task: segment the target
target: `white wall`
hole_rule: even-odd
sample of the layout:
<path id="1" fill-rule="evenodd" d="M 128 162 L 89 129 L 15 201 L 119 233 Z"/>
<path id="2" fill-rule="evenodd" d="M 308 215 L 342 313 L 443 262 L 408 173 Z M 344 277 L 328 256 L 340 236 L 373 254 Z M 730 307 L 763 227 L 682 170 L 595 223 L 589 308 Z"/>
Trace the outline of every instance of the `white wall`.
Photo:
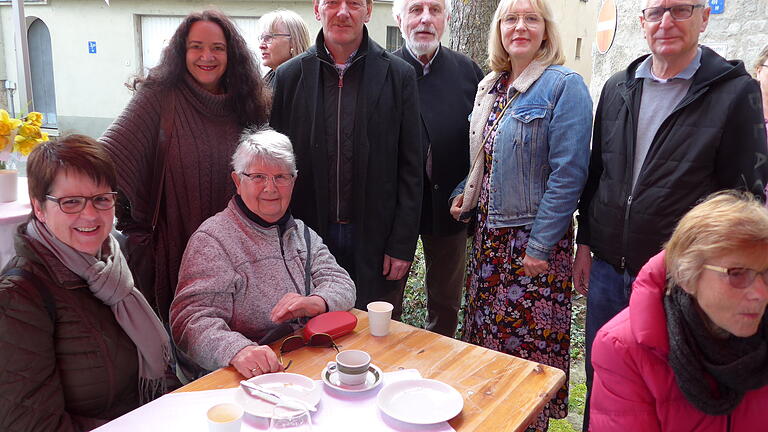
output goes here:
<path id="1" fill-rule="evenodd" d="M 565 65 L 582 75 L 588 86 L 592 75 L 592 47 L 594 40 L 598 8 L 601 0 L 582 1 L 578 0 L 549 0 L 549 4 L 553 11 L 561 36 L 566 61 Z M 581 57 L 577 60 L 576 55 L 577 38 L 581 38 Z"/>

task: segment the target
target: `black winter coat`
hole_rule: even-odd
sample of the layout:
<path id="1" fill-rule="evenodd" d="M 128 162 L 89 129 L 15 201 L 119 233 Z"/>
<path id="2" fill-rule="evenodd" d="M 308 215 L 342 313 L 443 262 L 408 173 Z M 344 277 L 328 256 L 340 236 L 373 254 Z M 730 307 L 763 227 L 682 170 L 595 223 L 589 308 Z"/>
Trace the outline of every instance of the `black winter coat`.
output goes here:
<path id="1" fill-rule="evenodd" d="M 70 431 L 89 430 L 139 407 L 138 357 L 135 345 L 118 324 L 110 308 L 92 294 L 84 281 L 68 269 L 43 246 L 25 235 L 25 225 L 21 225 L 15 243 L 17 256 L 6 265 L 6 269 L 20 268 L 32 273 L 46 286 L 55 302 L 55 323 L 51 320 L 40 294 L 30 281 L 20 276 L 0 277 L 0 431 Z"/>
<path id="2" fill-rule="evenodd" d="M 581 198 L 577 243 L 589 245 L 595 255 L 621 271 L 626 268 L 634 275 L 653 256 L 661 250 L 680 218 L 701 199 L 716 191 L 731 188 L 748 190 L 764 198 L 764 187 L 768 174 L 766 159 L 766 138 L 759 85 L 746 71 L 741 61 L 727 61 L 710 49 L 702 46 L 701 64 L 687 93 L 656 133 L 633 191 L 632 180 L 637 124 L 643 80 L 634 78 L 636 69 L 646 56 L 637 59 L 627 69 L 616 74 L 607 81 L 602 92 L 595 117 L 592 152 L 588 180 Z"/>
<path id="3" fill-rule="evenodd" d="M 442 45 L 433 60 L 428 74 L 423 76 L 423 66 L 405 47 L 392 53 L 410 63 L 416 72 L 423 131 L 422 133 L 425 161 L 429 145 L 432 149 L 432 172 L 431 179 L 424 174 L 424 195 L 422 207 L 420 234 L 449 235 L 467 229 L 466 223 L 456 221 L 450 214 L 450 196 L 455 187 L 466 177 L 469 169 L 469 119 L 478 84 L 484 75 L 481 69 L 468 57 Z"/>
<path id="4" fill-rule="evenodd" d="M 384 254 L 403 260 L 412 260 L 417 242 L 422 191 L 423 158 L 420 132 L 418 99 L 414 70 L 407 63 L 385 51 L 370 38 L 366 29 L 362 43 L 367 45 L 363 74 L 359 89 L 354 124 L 354 155 L 353 214 L 355 245 L 355 280 L 357 291 L 357 307 L 364 307 L 368 301 L 396 288 L 396 281 L 386 281 L 382 274 Z M 315 46 L 280 66 L 276 72 L 271 125 L 274 129 L 289 136 L 293 144 L 299 173 L 294 189 L 291 206 L 293 215 L 302 220 L 323 237 L 327 235 L 329 221 L 328 160 L 324 129 L 326 117 L 323 111 L 320 62 L 316 48 L 323 42 L 321 30 Z"/>

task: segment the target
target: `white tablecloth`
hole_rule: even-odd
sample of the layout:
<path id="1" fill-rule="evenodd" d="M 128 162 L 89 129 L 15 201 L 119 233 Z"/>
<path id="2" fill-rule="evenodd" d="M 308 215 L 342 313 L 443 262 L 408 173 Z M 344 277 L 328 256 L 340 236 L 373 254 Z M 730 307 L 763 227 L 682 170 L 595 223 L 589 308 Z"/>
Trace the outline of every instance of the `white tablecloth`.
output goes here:
<path id="1" fill-rule="evenodd" d="M 13 239 L 13 235 L 17 226 L 26 220 L 31 211 L 31 207 L 28 193 L 26 177 L 18 177 L 18 199 L 12 202 L 0 203 L 0 270 L 15 254 Z"/>
<path id="2" fill-rule="evenodd" d="M 384 373 L 383 382 L 378 388 L 363 393 L 343 393 L 328 388 L 320 381 L 316 381 L 324 390 L 317 412 L 312 414 L 313 432 L 339 432 L 354 431 L 377 432 L 456 432 L 447 422 L 427 425 L 416 425 L 404 423 L 389 417 L 380 411 L 376 403 L 376 397 L 381 388 L 389 383 L 405 379 L 420 378 L 421 374 L 417 370 L 409 369 L 394 372 Z M 94 431 L 101 432 L 163 431 L 168 432 L 203 432 L 207 430 L 206 410 L 215 404 L 227 402 L 236 403 L 235 395 L 240 389 L 229 389 L 189 392 L 168 394 L 118 418 Z M 241 432 L 262 432 L 269 430 L 269 420 L 245 414 Z"/>

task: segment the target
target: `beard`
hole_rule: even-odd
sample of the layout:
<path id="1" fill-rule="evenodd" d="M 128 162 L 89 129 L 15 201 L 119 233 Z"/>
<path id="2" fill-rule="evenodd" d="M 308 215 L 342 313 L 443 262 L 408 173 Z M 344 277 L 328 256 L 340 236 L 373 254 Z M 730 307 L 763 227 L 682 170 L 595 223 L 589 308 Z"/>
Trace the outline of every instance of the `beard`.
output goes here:
<path id="1" fill-rule="evenodd" d="M 407 35 L 403 34 L 403 35 L 407 42 L 408 47 L 417 57 L 419 56 L 431 54 L 436 50 L 440 42 L 437 36 L 436 28 L 430 24 L 429 26 L 420 26 L 414 29 Z M 429 32 L 433 34 L 435 38 L 430 41 L 416 41 L 416 35 L 420 32 Z"/>

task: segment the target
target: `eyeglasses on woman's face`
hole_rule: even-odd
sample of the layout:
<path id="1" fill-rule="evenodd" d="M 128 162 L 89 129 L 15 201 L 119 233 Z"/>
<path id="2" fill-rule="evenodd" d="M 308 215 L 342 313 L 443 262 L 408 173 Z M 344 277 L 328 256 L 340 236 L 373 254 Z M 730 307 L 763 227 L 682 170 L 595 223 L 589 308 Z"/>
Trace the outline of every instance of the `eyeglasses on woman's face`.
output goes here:
<path id="1" fill-rule="evenodd" d="M 545 22 L 542 16 L 536 13 L 526 13 L 522 14 L 512 13 L 508 13 L 501 18 L 501 24 L 507 27 L 515 27 L 521 22 L 525 27 L 530 28 L 536 28 L 540 26 Z"/>
<path id="2" fill-rule="evenodd" d="M 691 18 L 695 9 L 702 8 L 705 6 L 701 4 L 690 4 L 688 5 L 677 5 L 669 7 L 651 7 L 642 10 L 643 18 L 649 22 L 658 22 L 662 20 L 665 13 L 669 11 L 673 20 L 678 21 L 683 21 Z"/>
<path id="3" fill-rule="evenodd" d="M 103 211 L 112 209 L 116 205 L 117 192 L 108 192 L 87 197 L 83 196 L 77 196 L 57 197 L 49 195 L 45 195 L 47 200 L 57 203 L 62 212 L 69 214 L 75 214 L 84 210 L 86 205 L 90 201 L 95 209 Z"/>
<path id="4" fill-rule="evenodd" d="M 275 38 L 278 37 L 283 37 L 290 38 L 291 36 L 290 34 L 286 33 L 262 33 L 259 37 L 259 42 L 265 43 L 265 44 L 269 45 L 273 43 Z"/>
<path id="5" fill-rule="evenodd" d="M 718 272 L 727 275 L 728 281 L 731 286 L 738 289 L 743 289 L 752 285 L 759 274 L 762 278 L 764 283 L 768 286 L 768 269 L 759 272 L 753 269 L 740 267 L 736 267 L 728 268 L 705 264 L 702 268 L 709 270 Z"/>
<path id="6" fill-rule="evenodd" d="M 257 185 L 263 185 L 267 183 L 267 181 L 272 180 L 276 186 L 280 187 L 284 187 L 288 186 L 292 184 L 295 178 L 294 174 L 278 174 L 273 176 L 265 174 L 259 173 L 251 173 L 241 172 L 242 175 L 250 179 L 250 181 Z"/>

